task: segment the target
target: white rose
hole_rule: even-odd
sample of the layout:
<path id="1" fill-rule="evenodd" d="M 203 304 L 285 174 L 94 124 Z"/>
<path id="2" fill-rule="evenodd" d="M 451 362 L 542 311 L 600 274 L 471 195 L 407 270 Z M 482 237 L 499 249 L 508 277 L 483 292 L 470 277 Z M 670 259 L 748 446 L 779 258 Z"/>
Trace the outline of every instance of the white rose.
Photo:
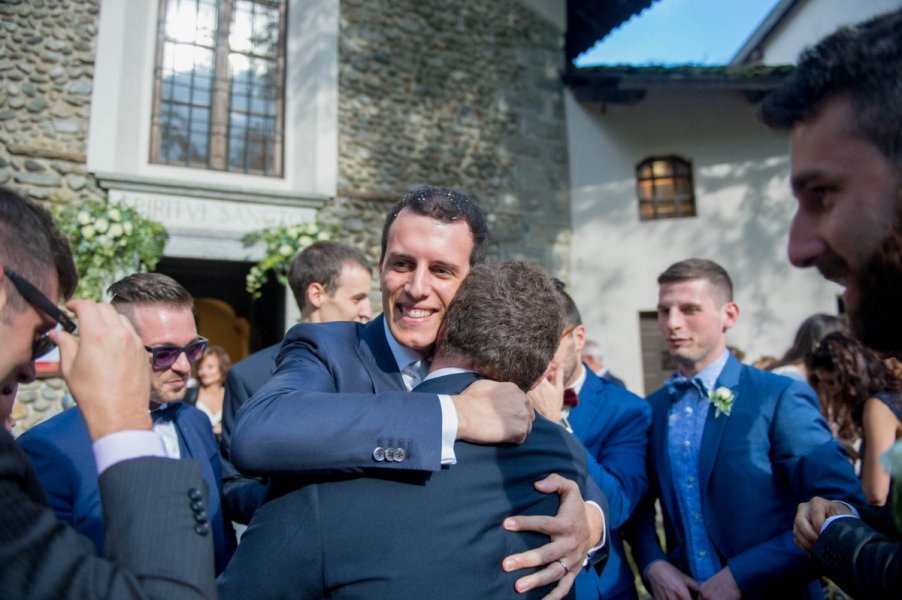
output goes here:
<path id="1" fill-rule="evenodd" d="M 117 222 L 121 220 L 121 213 L 118 209 L 114 208 L 111 208 L 108 212 L 108 216 L 112 221 Z"/>
<path id="2" fill-rule="evenodd" d="M 83 210 L 78 213 L 77 218 L 78 223 L 82 225 L 86 225 L 90 223 L 91 219 L 90 214 L 86 211 Z"/>
<path id="3" fill-rule="evenodd" d="M 103 233 L 107 230 L 109 226 L 109 222 L 102 218 L 95 221 L 95 228 L 98 233 Z"/>
<path id="4" fill-rule="evenodd" d="M 110 237 L 114 239 L 120 237 L 123 233 L 123 227 L 117 223 L 110 226 L 108 233 Z"/>
<path id="5" fill-rule="evenodd" d="M 101 248 L 109 248 L 112 246 L 112 242 L 110 238 L 106 235 L 101 235 L 97 237 L 97 242 Z"/>
<path id="6" fill-rule="evenodd" d="M 286 257 L 290 256 L 294 253 L 294 249 L 290 245 L 286 244 L 282 244 L 278 250 L 279 254 Z"/>
<path id="7" fill-rule="evenodd" d="M 299 237 L 299 246 L 302 247 L 306 247 L 312 244 L 314 240 L 310 236 L 306 235 Z"/>
<path id="8" fill-rule="evenodd" d="M 81 234 L 84 239 L 88 240 L 92 239 L 95 234 L 95 228 L 91 225 L 86 225 L 81 228 Z"/>
<path id="9" fill-rule="evenodd" d="M 131 235 L 131 234 L 133 230 L 133 226 L 131 222 L 126 222 L 122 225 L 123 229 L 123 230 L 126 235 Z"/>

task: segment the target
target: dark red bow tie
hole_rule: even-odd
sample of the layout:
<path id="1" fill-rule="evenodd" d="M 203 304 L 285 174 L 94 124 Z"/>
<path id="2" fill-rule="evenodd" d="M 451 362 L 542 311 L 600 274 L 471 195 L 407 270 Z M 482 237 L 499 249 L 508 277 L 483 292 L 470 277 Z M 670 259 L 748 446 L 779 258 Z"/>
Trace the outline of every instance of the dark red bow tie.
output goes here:
<path id="1" fill-rule="evenodd" d="M 566 388 L 564 391 L 564 396 L 563 405 L 566 407 L 574 407 L 578 405 L 578 395 L 573 388 Z"/>

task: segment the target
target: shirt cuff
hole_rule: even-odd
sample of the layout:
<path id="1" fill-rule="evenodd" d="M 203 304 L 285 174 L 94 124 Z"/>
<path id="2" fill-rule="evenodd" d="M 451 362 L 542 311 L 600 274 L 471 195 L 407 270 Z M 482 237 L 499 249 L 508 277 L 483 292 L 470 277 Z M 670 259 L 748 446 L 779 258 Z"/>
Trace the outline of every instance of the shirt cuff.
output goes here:
<path id="1" fill-rule="evenodd" d="M 585 503 L 594 507 L 599 511 L 601 517 L 602 531 L 602 535 L 599 544 L 588 551 L 587 556 L 583 562 L 583 566 L 588 565 L 593 555 L 605 545 L 607 530 L 604 513 L 599 504 L 593 501 L 589 500 Z"/>
<path id="2" fill-rule="evenodd" d="M 112 433 L 101 438 L 93 444 L 93 449 L 98 475 L 102 474 L 106 469 L 119 462 L 131 459 L 151 456 L 160 457 L 167 457 L 164 444 L 160 435 L 156 431 L 138 430 L 126 430 Z"/>
<path id="3" fill-rule="evenodd" d="M 440 402 L 442 417 L 442 440 L 441 465 L 451 465 L 456 464 L 456 456 L 454 450 L 454 445 L 457 435 L 457 431 L 459 423 L 455 407 L 450 395 L 440 394 L 438 397 Z"/>
<path id="4" fill-rule="evenodd" d="M 826 519 L 821 528 L 820 532 L 821 534 L 834 522 L 841 519 L 850 518 L 856 519 L 861 518 L 856 515 L 835 515 L 830 517 Z"/>

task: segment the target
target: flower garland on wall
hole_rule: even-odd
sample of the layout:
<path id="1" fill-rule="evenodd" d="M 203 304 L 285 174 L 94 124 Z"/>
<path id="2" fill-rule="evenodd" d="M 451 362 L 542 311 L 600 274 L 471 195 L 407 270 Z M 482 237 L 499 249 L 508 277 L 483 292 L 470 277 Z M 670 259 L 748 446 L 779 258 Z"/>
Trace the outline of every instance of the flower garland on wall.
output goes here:
<path id="1" fill-rule="evenodd" d="M 249 272 L 246 279 L 246 289 L 255 300 L 262 295 L 261 289 L 266 282 L 269 272 L 273 272 L 280 284 L 287 286 L 290 263 L 296 254 L 317 241 L 331 239 L 337 228 L 312 222 L 274 226 L 251 232 L 243 236 L 242 241 L 246 248 L 262 241 L 265 245 L 264 256 Z"/>
<path id="2" fill-rule="evenodd" d="M 81 202 L 56 206 L 53 212 L 62 233 L 69 240 L 79 276 L 75 297 L 102 300 L 107 287 L 117 279 L 128 274 L 153 270 L 163 254 L 168 235 L 162 223 L 144 217 L 133 208 L 117 202 L 89 199 Z"/>

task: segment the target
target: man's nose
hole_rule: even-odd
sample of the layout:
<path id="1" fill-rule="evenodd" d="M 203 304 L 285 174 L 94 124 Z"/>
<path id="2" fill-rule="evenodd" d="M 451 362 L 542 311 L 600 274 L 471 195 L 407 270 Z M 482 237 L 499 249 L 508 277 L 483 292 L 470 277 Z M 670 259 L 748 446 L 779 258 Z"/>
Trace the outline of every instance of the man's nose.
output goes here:
<path id="1" fill-rule="evenodd" d="M 429 277 L 428 269 L 424 267 L 422 268 L 418 267 L 411 272 L 406 286 L 406 290 L 409 295 L 415 298 L 421 298 L 427 295 L 429 287 L 428 277 Z"/>
<path id="2" fill-rule="evenodd" d="M 806 211 L 799 209 L 794 216 L 790 228 L 787 251 L 790 262 L 797 267 L 808 267 L 813 266 L 826 249 L 826 245 L 817 234 L 816 223 L 816 218 Z"/>
<path id="3" fill-rule="evenodd" d="M 191 371 L 191 364 L 187 357 L 186 353 L 184 351 L 180 352 L 176 361 L 170 368 L 174 371 L 178 373 L 187 373 Z"/>

